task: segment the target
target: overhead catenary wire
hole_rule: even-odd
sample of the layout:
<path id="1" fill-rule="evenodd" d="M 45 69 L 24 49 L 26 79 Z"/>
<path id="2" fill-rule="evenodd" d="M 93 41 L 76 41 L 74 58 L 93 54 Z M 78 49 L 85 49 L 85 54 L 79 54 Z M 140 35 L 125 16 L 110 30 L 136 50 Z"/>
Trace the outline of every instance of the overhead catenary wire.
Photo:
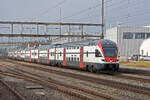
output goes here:
<path id="1" fill-rule="evenodd" d="M 38 14 L 37 16 L 30 18 L 32 20 L 37 18 L 45 14 L 58 7 L 66 2 L 68 0 L 64 0 L 57 3 L 57 4 L 51 7 L 50 7 L 44 11 Z"/>
<path id="2" fill-rule="evenodd" d="M 136 17 L 137 15 L 140 16 L 145 15 L 150 13 L 150 9 L 144 9 L 140 10 L 133 11 L 135 12 L 139 12 L 135 14 L 129 13 L 125 15 L 123 15 L 123 17 L 118 16 L 112 17 L 111 18 L 109 21 L 111 21 L 111 22 L 115 19 L 119 20 L 129 18 Z"/>
<path id="3" fill-rule="evenodd" d="M 101 7 L 101 3 L 96 5 L 95 5 L 87 8 L 79 11 L 71 15 L 63 17 L 62 20 L 67 19 L 73 17 L 75 17 L 88 11 L 94 9 L 98 7 Z M 108 3 L 112 1 L 113 0 L 108 0 L 103 3 Z"/>
<path id="4" fill-rule="evenodd" d="M 96 17 L 100 17 L 100 15 L 99 14 L 93 15 L 92 16 L 90 11 L 90 14 L 86 13 L 87 16 L 82 16 L 84 17 L 76 20 L 79 21 L 84 20 L 94 17 L 95 18 Z M 123 17 L 117 16 L 111 17 L 111 20 L 114 20 L 114 18 L 121 19 L 127 18 L 128 17 L 132 15 L 128 13 L 129 14 L 125 14 Z M 136 12 L 139 12 L 139 10 L 136 10 Z M 68 20 L 73 20 L 73 18 L 72 18 Z M 145 8 L 144 11 L 146 10 Z M 107 17 L 106 15 L 105 17 Z M 148 8 L 148 10 L 149 10 L 149 9 Z M 143 10 L 142 9 L 142 11 L 143 11 Z M 89 17 L 89 15 L 90 15 L 90 16 Z"/>
<path id="5" fill-rule="evenodd" d="M 133 1 L 127 2 L 126 1 L 127 5 L 123 6 L 117 8 L 116 6 L 116 10 L 118 10 L 116 12 L 123 10 L 124 10 L 123 13 L 125 15 L 120 15 L 120 14 L 119 12 L 118 16 L 115 16 L 114 17 L 114 12 L 113 15 L 108 13 L 105 14 L 107 14 L 105 18 L 107 18 L 107 23 L 110 24 L 116 23 L 116 21 L 121 23 L 118 24 L 127 24 L 131 23 L 133 25 L 135 24 L 130 22 L 133 22 L 137 20 L 139 16 L 142 16 L 145 18 L 148 16 L 143 16 L 144 15 L 148 15 L 149 13 L 149 9 L 150 11 L 149 7 L 148 9 L 140 9 L 144 7 L 141 6 L 144 5 L 147 1 L 148 3 L 148 0 L 143 2 L 143 0 L 135 0 Z M 112 7 L 109 11 L 109 13 L 111 9 L 112 11 Z M 140 21 L 139 23 L 142 23 L 143 21 L 142 22 Z M 117 13 L 115 14 L 115 15 L 117 15 Z M 138 22 L 136 22 L 137 23 L 138 25 Z"/>

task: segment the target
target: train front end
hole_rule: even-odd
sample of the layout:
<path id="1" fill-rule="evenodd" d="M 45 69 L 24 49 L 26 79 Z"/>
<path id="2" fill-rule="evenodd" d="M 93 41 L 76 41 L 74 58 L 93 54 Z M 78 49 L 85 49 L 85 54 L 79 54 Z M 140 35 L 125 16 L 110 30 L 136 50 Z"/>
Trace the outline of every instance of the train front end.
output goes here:
<path id="1" fill-rule="evenodd" d="M 118 71 L 119 69 L 119 64 L 118 51 L 118 47 L 116 43 L 110 40 L 99 40 L 101 41 L 97 42 L 97 45 L 99 49 L 102 56 L 101 62 L 100 66 L 101 64 L 101 70 L 110 71 Z"/>

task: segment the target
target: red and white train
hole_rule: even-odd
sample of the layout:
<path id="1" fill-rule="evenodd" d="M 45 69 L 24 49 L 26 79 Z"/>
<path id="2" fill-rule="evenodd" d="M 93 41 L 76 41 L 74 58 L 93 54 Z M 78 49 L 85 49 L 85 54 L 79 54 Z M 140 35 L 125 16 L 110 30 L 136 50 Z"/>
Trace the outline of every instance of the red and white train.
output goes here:
<path id="1" fill-rule="evenodd" d="M 93 72 L 104 70 L 111 71 L 118 71 L 119 67 L 118 50 L 117 44 L 110 40 L 103 39 L 99 40 L 95 40 L 83 42 L 70 43 L 53 45 L 36 47 L 34 48 L 30 48 L 22 50 L 18 50 L 11 52 L 8 53 L 8 56 L 11 58 L 19 60 L 22 60 L 26 62 L 33 62 L 38 63 L 51 65 L 60 66 L 71 68 L 85 69 L 85 70 Z"/>

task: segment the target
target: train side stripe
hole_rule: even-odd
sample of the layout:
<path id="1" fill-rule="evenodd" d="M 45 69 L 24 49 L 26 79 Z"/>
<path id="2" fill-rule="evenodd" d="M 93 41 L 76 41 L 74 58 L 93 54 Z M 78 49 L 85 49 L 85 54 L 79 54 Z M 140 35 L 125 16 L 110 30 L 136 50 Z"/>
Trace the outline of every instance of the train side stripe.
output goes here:
<path id="1" fill-rule="evenodd" d="M 80 47 L 80 68 L 83 68 L 83 64 L 84 66 L 83 61 L 83 55 L 84 57 L 83 53 L 84 53 L 83 47 Z"/>
<path id="2" fill-rule="evenodd" d="M 24 60 L 26 63 L 26 49 L 25 52 Z"/>
<path id="3" fill-rule="evenodd" d="M 105 58 L 104 52 L 102 46 L 100 42 L 97 43 L 97 44 L 100 49 L 101 50 L 104 57 Z"/>
<path id="4" fill-rule="evenodd" d="M 63 66 L 66 66 L 66 49 L 64 47 L 63 56 Z"/>
<path id="5" fill-rule="evenodd" d="M 47 49 L 47 64 L 49 64 L 49 49 Z"/>

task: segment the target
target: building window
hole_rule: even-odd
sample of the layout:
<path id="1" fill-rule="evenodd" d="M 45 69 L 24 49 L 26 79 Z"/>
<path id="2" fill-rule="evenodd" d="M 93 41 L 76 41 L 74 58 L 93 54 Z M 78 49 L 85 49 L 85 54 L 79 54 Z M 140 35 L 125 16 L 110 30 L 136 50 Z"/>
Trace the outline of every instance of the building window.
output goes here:
<path id="1" fill-rule="evenodd" d="M 150 33 L 147 33 L 147 38 L 150 38 Z"/>
<path id="2" fill-rule="evenodd" d="M 133 33 L 126 32 L 124 33 L 123 34 L 123 39 L 133 39 Z"/>
<path id="3" fill-rule="evenodd" d="M 145 33 L 135 33 L 135 39 L 145 39 Z"/>

